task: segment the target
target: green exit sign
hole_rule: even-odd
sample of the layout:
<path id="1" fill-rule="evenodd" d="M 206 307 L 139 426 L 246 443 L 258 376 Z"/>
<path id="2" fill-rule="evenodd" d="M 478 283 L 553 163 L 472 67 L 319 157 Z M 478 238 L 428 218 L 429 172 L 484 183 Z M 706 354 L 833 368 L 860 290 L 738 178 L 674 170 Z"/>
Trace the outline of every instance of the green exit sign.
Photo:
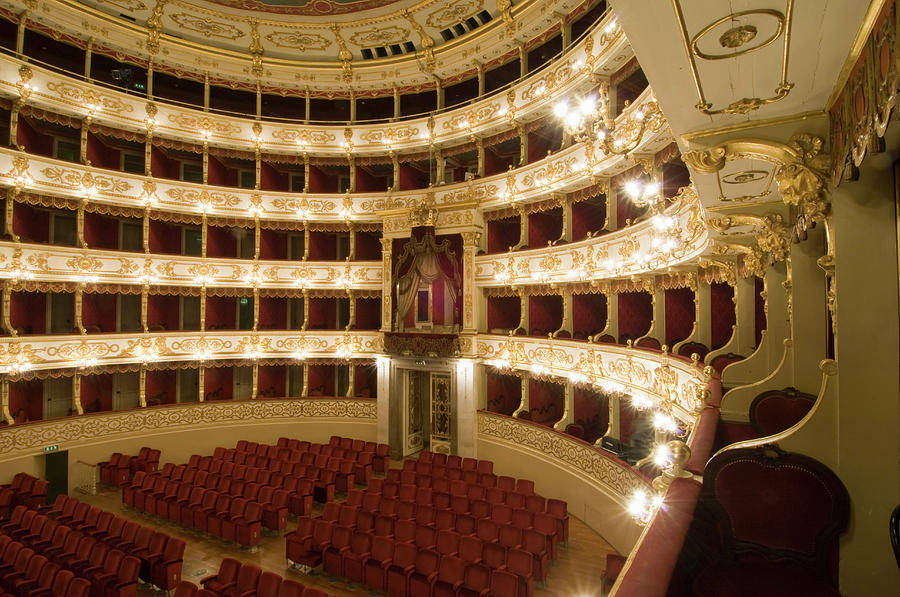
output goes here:
<path id="1" fill-rule="evenodd" d="M 418 366 L 424 366 L 426 365 L 426 361 L 424 360 L 418 360 L 414 363 Z"/>
<path id="2" fill-rule="evenodd" d="M 52 446 L 47 446 L 43 449 L 45 453 L 47 453 L 54 452 L 59 450 L 59 445 L 50 445 Z"/>

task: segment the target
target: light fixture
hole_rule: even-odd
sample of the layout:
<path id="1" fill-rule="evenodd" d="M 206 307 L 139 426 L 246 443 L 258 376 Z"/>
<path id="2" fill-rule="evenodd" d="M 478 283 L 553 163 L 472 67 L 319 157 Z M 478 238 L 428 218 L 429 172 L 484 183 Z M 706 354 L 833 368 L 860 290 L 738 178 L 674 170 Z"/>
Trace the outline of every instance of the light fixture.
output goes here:
<path id="1" fill-rule="evenodd" d="M 651 119 L 659 113 L 659 108 L 655 101 L 651 101 L 628 114 L 629 123 L 619 129 L 614 118 L 612 119 L 609 104 L 609 84 L 605 81 L 599 85 L 597 93 L 573 98 L 560 100 L 554 107 L 554 113 L 561 122 L 566 133 L 573 136 L 577 141 L 597 141 L 602 151 L 608 155 L 627 155 L 639 147 Z M 540 88 L 536 91 L 541 94 Z"/>
<path id="2" fill-rule="evenodd" d="M 630 515 L 642 526 L 647 525 L 656 513 L 662 506 L 664 502 L 663 496 L 657 493 L 648 491 L 644 489 L 639 489 L 633 493 L 628 503 L 627 508 Z"/>

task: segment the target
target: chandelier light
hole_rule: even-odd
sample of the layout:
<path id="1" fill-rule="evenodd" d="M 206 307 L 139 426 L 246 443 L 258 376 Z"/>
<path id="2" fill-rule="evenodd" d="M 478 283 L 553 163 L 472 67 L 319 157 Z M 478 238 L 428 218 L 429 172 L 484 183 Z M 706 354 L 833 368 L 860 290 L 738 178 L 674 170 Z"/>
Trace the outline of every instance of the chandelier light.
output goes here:
<path id="1" fill-rule="evenodd" d="M 580 142 L 590 141 L 599 143 L 601 150 L 608 155 L 627 155 L 639 147 L 646 131 L 650 117 L 659 112 L 658 104 L 651 102 L 636 109 L 623 127 L 619 128 L 611 114 L 609 103 L 609 86 L 607 82 L 602 82 L 599 87 L 597 93 L 579 97 L 561 99 L 554 107 L 554 113 L 561 121 L 564 131 Z"/>

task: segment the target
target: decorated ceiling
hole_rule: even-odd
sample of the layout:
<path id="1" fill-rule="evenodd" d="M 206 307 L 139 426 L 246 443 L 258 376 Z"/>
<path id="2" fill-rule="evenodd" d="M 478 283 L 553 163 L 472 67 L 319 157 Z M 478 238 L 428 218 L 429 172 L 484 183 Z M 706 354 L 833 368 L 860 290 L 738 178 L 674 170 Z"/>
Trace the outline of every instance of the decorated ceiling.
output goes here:
<path id="1" fill-rule="evenodd" d="M 316 16 L 341 15 L 380 8 L 397 3 L 400 0 L 208 0 L 212 3 L 235 9 L 285 15 Z"/>

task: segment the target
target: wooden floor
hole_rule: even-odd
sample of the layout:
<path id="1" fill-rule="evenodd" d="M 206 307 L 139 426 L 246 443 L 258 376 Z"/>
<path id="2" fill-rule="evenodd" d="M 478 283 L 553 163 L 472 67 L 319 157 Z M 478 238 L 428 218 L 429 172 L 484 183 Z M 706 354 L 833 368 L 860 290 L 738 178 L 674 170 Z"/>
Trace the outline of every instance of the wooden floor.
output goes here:
<path id="1" fill-rule="evenodd" d="M 81 500 L 180 538 L 186 541 L 183 572 L 183 579 L 199 584 L 201 579 L 216 572 L 223 558 L 232 557 L 296 580 L 307 586 L 314 586 L 325 591 L 331 596 L 375 596 L 379 593 L 359 585 L 352 586 L 344 579 L 330 577 L 320 571 L 312 576 L 288 567 L 285 557 L 285 539 L 281 536 L 263 536 L 257 552 L 244 551 L 235 546 L 206 536 L 166 520 L 154 517 L 123 505 L 120 490 L 101 486 L 97 495 L 75 495 Z M 605 567 L 606 555 L 615 552 L 600 536 L 581 521 L 570 516 L 569 544 L 559 546 L 559 558 L 549 566 L 547 585 L 535 584 L 534 597 L 600 597 L 600 577 Z M 149 587 L 143 586 L 138 591 L 139 596 L 155 595 Z M 287 531 L 293 530 L 297 523 L 289 521 Z M 322 509 L 316 505 L 315 515 Z"/>

